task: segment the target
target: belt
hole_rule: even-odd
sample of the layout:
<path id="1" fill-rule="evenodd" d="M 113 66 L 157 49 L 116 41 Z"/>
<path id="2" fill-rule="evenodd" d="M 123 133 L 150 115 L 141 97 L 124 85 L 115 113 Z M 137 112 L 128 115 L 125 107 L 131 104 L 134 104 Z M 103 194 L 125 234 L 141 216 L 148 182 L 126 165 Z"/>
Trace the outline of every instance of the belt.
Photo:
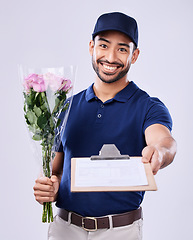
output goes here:
<path id="1" fill-rule="evenodd" d="M 69 213 L 71 213 L 70 220 L 71 223 L 82 228 L 87 231 L 96 231 L 97 229 L 101 229 L 110 228 L 109 218 L 108 216 L 104 217 L 84 217 L 72 212 L 69 212 L 63 209 L 59 209 L 58 214 L 58 216 L 62 218 L 63 220 L 68 221 L 69 215 Z M 133 222 L 142 218 L 142 208 L 140 207 L 139 209 L 125 213 L 121 214 L 112 215 L 112 221 L 113 227 L 119 227 L 129 225 L 133 223 Z"/>

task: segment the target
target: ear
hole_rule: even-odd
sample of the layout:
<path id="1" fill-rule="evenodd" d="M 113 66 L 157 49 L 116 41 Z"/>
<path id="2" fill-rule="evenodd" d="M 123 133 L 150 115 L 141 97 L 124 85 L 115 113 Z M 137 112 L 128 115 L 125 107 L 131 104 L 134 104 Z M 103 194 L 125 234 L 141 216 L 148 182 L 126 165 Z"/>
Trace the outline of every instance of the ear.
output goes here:
<path id="1" fill-rule="evenodd" d="M 92 39 L 89 43 L 89 52 L 91 56 L 93 55 L 94 47 L 94 41 Z"/>
<path id="2" fill-rule="evenodd" d="M 132 56 L 131 64 L 134 64 L 138 58 L 139 54 L 140 54 L 140 50 L 137 48 L 134 52 Z"/>

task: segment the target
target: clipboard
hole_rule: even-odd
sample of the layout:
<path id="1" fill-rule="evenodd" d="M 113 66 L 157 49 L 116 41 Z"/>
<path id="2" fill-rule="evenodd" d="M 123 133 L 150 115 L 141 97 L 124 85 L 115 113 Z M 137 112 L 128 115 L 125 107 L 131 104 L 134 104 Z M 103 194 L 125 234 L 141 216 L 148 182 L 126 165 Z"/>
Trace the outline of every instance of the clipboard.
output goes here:
<path id="1" fill-rule="evenodd" d="M 121 155 L 119 151 L 114 144 L 104 144 L 99 154 L 100 155 L 92 156 L 89 158 L 71 158 L 71 192 L 108 192 L 131 191 L 157 191 L 157 186 L 152 172 L 150 163 L 141 163 L 141 157 L 131 157 L 128 155 Z M 146 179 L 144 185 L 140 185 L 136 184 L 132 185 L 125 183 L 123 177 L 117 178 L 121 180 L 120 186 L 118 181 L 111 183 L 110 175 L 108 175 L 110 170 L 114 169 L 115 173 L 116 174 L 116 166 L 123 165 L 122 170 L 127 172 L 127 168 L 131 167 L 134 162 L 135 160 L 135 166 L 139 167 L 140 164 L 140 170 L 143 176 L 144 174 Z M 107 184 L 100 179 L 100 172 L 103 172 L 109 176 L 109 179 L 107 179 Z M 89 168 L 92 164 L 95 168 Z M 93 184 L 92 181 L 95 177 L 96 179 Z M 95 169 L 98 169 L 98 176 Z M 111 168 L 105 167 L 107 163 L 109 167 Z M 85 182 L 80 182 L 83 178 Z M 92 170 L 92 173 L 87 171 Z M 137 177 L 136 179 L 137 183 L 138 181 Z M 83 177 L 80 176 L 82 173 Z M 116 175 L 114 175 L 116 180 Z M 126 176 L 126 174 L 123 175 Z"/>

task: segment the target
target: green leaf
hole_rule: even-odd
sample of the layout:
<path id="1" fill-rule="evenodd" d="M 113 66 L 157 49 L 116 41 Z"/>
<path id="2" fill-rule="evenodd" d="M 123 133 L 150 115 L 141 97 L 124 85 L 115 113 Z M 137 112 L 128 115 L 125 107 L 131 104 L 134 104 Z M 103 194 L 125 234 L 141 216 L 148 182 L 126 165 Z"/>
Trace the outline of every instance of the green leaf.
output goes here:
<path id="1" fill-rule="evenodd" d="M 62 91 L 56 94 L 57 96 L 57 98 L 55 100 L 55 105 L 54 109 L 52 113 L 54 116 L 59 112 L 63 105 L 66 99 L 66 93 Z"/>
<path id="2" fill-rule="evenodd" d="M 36 94 L 32 89 L 29 94 L 26 94 L 24 95 L 26 103 L 29 109 L 32 109 L 35 104 L 35 96 Z"/>
<path id="3" fill-rule="evenodd" d="M 55 106 L 58 106 L 60 102 L 60 99 L 57 97 L 55 100 Z"/>
<path id="4" fill-rule="evenodd" d="M 51 116 L 50 119 L 49 123 L 52 130 L 53 128 L 54 130 L 54 120 Z"/>
<path id="5" fill-rule="evenodd" d="M 34 106 L 34 110 L 33 108 L 35 114 L 36 114 L 37 117 L 41 117 L 39 116 L 43 113 L 42 112 L 41 108 L 37 107 L 38 106 Z"/>
<path id="6" fill-rule="evenodd" d="M 37 125 L 33 124 L 33 125 L 28 126 L 29 130 L 33 133 L 35 134 L 39 134 L 40 135 L 41 134 L 41 130 Z"/>
<path id="7" fill-rule="evenodd" d="M 37 125 L 41 128 L 39 129 L 44 129 L 48 121 L 48 119 L 46 115 L 44 114 L 43 114 L 39 116 L 37 120 Z"/>
<path id="8" fill-rule="evenodd" d="M 40 106 L 40 109 L 43 111 L 49 111 L 48 104 L 44 103 L 44 104 Z"/>
<path id="9" fill-rule="evenodd" d="M 32 139 L 36 141 L 40 141 L 42 139 L 41 136 L 42 135 L 36 134 L 34 135 L 33 135 Z"/>
<path id="10" fill-rule="evenodd" d="M 59 107 L 61 103 L 61 101 L 58 96 L 55 100 L 55 106 L 52 113 L 54 116 L 58 111 Z"/>
<path id="11" fill-rule="evenodd" d="M 26 122 L 29 126 L 30 124 L 30 123 L 25 113 L 24 117 L 25 115 Z"/>
<path id="12" fill-rule="evenodd" d="M 25 113 L 26 111 L 26 104 L 24 104 L 24 109 L 23 107 Z"/>
<path id="13" fill-rule="evenodd" d="M 39 92 L 36 97 L 35 102 L 37 107 L 38 107 L 42 106 L 45 102 L 45 93 L 43 92 Z"/>
<path id="14" fill-rule="evenodd" d="M 59 127 L 60 123 L 61 123 L 61 119 L 58 119 L 57 123 L 56 124 L 56 128 Z"/>
<path id="15" fill-rule="evenodd" d="M 37 118 L 34 112 L 29 110 L 29 112 L 28 110 L 25 116 L 27 121 L 31 124 L 36 124 L 37 120 Z"/>
<path id="16" fill-rule="evenodd" d="M 67 110 L 70 104 L 69 103 L 68 101 L 63 108 L 62 111 L 63 112 Z"/>

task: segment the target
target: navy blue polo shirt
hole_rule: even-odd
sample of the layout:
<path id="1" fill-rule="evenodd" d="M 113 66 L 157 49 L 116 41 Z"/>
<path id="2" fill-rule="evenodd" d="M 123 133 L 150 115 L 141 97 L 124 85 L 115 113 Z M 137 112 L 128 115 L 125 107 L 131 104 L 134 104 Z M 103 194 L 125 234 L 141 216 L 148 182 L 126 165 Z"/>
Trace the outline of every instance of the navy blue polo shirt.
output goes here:
<path id="1" fill-rule="evenodd" d="M 72 211 L 84 216 L 102 216 L 110 214 L 115 214 L 127 212 L 138 208 L 143 200 L 144 192 L 106 192 L 72 193 L 70 190 L 71 176 L 71 157 L 89 157 L 92 155 L 98 155 L 100 150 L 104 144 L 115 144 L 119 150 L 121 154 L 127 154 L 131 156 L 141 156 L 142 149 L 146 146 L 144 131 L 150 125 L 158 123 L 164 125 L 171 131 L 172 123 L 171 117 L 166 107 L 159 99 L 150 97 L 147 93 L 138 88 L 134 82 L 130 82 L 124 89 L 117 93 L 115 97 L 103 103 L 102 101 L 95 96 L 92 84 L 88 89 L 81 92 L 74 96 L 65 131 L 62 137 L 62 146 L 59 151 L 64 151 L 64 156 L 63 175 L 61 181 L 56 206 L 67 210 Z"/>

